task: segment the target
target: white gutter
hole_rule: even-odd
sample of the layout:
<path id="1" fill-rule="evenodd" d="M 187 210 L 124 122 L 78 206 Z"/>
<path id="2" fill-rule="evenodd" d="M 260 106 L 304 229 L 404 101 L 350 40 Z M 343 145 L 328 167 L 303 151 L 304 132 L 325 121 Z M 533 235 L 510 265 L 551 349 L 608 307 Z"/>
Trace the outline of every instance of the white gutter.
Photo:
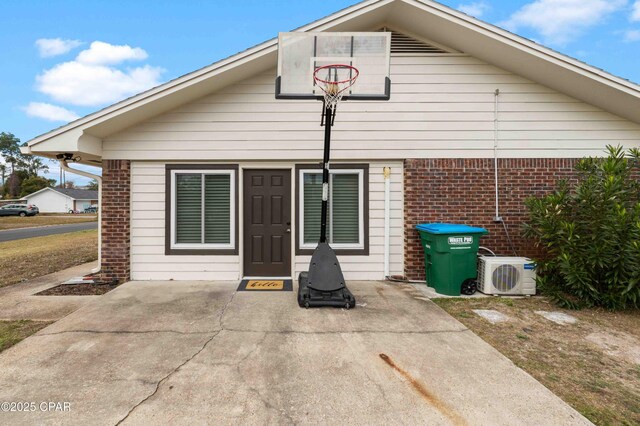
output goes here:
<path id="1" fill-rule="evenodd" d="M 499 194 L 498 171 L 498 152 L 499 130 L 499 96 L 500 92 L 497 88 L 494 93 L 494 169 L 495 191 L 495 211 L 494 222 L 501 222 L 502 220 L 499 213 Z"/>
<path id="2" fill-rule="evenodd" d="M 101 233 L 102 223 L 101 225 L 102 213 L 101 214 L 102 206 L 102 180 L 101 176 L 80 170 L 70 168 L 65 159 L 59 159 L 59 162 L 62 169 L 68 172 L 79 175 L 94 179 L 98 182 L 98 204 L 97 209 L 98 231 L 98 267 L 91 270 L 92 273 L 97 273 L 101 271 L 101 262 L 102 258 L 101 253 L 101 244 L 102 240 Z"/>
<path id="3" fill-rule="evenodd" d="M 385 192 L 384 205 L 384 276 L 386 280 L 390 275 L 390 175 L 391 171 L 390 167 L 384 167 L 384 180 L 385 184 L 384 188 Z"/>

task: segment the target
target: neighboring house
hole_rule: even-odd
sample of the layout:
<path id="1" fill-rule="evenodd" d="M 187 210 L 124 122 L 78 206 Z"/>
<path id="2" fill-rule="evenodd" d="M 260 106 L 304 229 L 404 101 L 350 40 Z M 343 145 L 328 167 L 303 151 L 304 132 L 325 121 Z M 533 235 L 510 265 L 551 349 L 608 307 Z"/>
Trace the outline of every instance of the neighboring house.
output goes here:
<path id="1" fill-rule="evenodd" d="M 53 188 L 48 187 L 35 192 L 24 197 L 20 200 L 25 200 L 27 204 L 35 204 L 41 213 L 67 213 L 77 211 L 82 212 L 85 208 L 98 204 L 98 191 L 79 189 Z"/>
<path id="2" fill-rule="evenodd" d="M 495 222 L 494 152 L 498 158 L 499 211 L 520 255 L 536 252 L 520 235 L 520 225 L 526 217 L 525 197 L 550 191 L 558 178 L 572 178 L 575 161 L 580 157 L 602 155 L 607 143 L 640 148 L 640 86 L 437 3 L 424 0 L 368 0 L 305 26 L 297 31 L 376 31 L 385 28 L 395 31 L 391 57 L 391 100 L 387 102 L 345 102 L 339 106 L 333 132 L 332 155 L 334 215 L 330 231 L 347 279 L 383 279 L 385 240 L 385 168 L 390 167 L 390 273 L 417 279 L 424 278 L 423 254 L 414 225 L 421 222 L 459 222 L 486 227 L 491 232 L 481 243 L 505 255 L 512 252 L 503 222 Z M 295 276 L 307 267 L 318 233 L 318 165 L 322 156 L 321 103 L 312 101 L 274 99 L 277 39 L 271 40 L 32 139 L 23 151 L 52 158 L 64 152 L 103 169 L 102 267 L 105 274 L 123 280 L 228 280 L 257 275 Z M 267 235 L 256 224 L 268 219 L 274 224 Z"/>

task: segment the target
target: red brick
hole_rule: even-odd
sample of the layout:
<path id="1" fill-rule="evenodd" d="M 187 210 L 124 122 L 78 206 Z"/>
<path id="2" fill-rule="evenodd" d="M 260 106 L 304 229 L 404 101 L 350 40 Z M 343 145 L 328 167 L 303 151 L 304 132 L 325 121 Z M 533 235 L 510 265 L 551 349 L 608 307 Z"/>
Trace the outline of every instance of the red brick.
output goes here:
<path id="1" fill-rule="evenodd" d="M 486 228 L 490 233 L 481 239 L 481 244 L 503 255 L 513 255 L 502 224 L 492 222 L 495 214 L 494 167 L 493 159 L 406 159 L 404 165 L 405 252 L 404 274 L 411 279 L 424 279 L 424 260 L 419 238 L 415 225 L 419 223 L 436 222 L 462 223 Z M 500 215 L 504 220 L 518 255 L 523 256 L 535 256 L 541 252 L 522 236 L 522 225 L 528 216 L 524 201 L 531 196 L 540 196 L 553 190 L 559 179 L 576 179 L 574 168 L 577 159 L 499 159 L 498 164 L 498 180 L 500 187 Z"/>
<path id="2" fill-rule="evenodd" d="M 102 267 L 101 278 L 105 280 L 116 280 L 120 282 L 130 281 L 130 160 L 103 160 L 102 197 L 101 203 L 102 213 Z"/>

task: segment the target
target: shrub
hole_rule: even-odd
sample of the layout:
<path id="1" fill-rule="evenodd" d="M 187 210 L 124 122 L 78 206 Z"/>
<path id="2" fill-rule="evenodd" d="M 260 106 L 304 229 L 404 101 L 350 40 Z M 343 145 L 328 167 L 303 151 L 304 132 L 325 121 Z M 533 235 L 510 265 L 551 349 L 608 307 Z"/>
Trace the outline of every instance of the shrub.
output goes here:
<path id="1" fill-rule="evenodd" d="M 632 149 L 626 152 L 622 147 L 607 146 L 608 157 L 602 158 L 585 158 L 576 163 L 577 183 L 572 185 L 562 180 L 554 192 L 541 198 L 531 198 L 526 201 L 529 212 L 529 220 L 525 225 L 525 236 L 529 237 L 545 250 L 546 256 L 537 260 L 538 284 L 541 290 L 563 307 L 576 308 L 598 306 L 614 310 L 640 306 L 640 185 L 638 181 L 640 165 L 640 150 Z"/>

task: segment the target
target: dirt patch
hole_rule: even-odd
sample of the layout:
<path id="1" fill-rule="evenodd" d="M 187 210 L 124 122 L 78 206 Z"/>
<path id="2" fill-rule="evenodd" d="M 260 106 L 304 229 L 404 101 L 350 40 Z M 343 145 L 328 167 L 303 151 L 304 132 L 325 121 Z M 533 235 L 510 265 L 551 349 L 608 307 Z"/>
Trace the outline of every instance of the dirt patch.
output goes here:
<path id="1" fill-rule="evenodd" d="M 0 353 L 27 337 L 37 332 L 52 323 L 47 321 L 39 321 L 22 320 L 18 321 L 0 321 Z"/>
<path id="2" fill-rule="evenodd" d="M 516 299 L 493 297 L 466 299 L 434 299 L 435 302 L 535 378 L 594 423 L 600 425 L 620 424 L 625 425 L 640 424 L 640 366 L 629 359 L 628 355 L 636 353 L 637 343 L 640 338 L 640 311 L 616 313 L 597 309 L 587 309 L 580 311 L 561 310 L 543 297 Z M 578 321 L 574 324 L 560 325 L 536 314 L 535 311 L 558 311 L 576 317 Z M 494 309 L 511 318 L 508 322 L 492 324 L 473 313 L 472 309 Z"/>
<path id="3" fill-rule="evenodd" d="M 59 285 L 35 294 L 37 296 L 64 296 L 75 295 L 79 296 L 92 295 L 102 295 L 114 289 L 119 285 L 115 284 L 102 284 L 81 283 L 77 284 L 65 284 Z"/>
<path id="4" fill-rule="evenodd" d="M 7 286 L 96 260 L 97 256 L 97 230 L 89 230 L 63 234 L 38 237 L 0 243 L 0 287 Z"/>
<path id="5" fill-rule="evenodd" d="M 607 354 L 613 357 L 621 358 L 629 362 L 640 365 L 640 341 L 632 336 L 625 333 L 614 334 L 610 333 L 595 332 L 586 336 L 586 339 L 602 348 Z"/>
<path id="6" fill-rule="evenodd" d="M 35 216 L 20 217 L 18 216 L 10 216 L 0 217 L 0 230 L 17 229 L 45 226 L 67 224 L 97 221 L 97 215 L 93 214 L 86 214 L 74 215 L 70 214 L 66 215 L 59 214 L 55 215 L 39 214 Z"/>

